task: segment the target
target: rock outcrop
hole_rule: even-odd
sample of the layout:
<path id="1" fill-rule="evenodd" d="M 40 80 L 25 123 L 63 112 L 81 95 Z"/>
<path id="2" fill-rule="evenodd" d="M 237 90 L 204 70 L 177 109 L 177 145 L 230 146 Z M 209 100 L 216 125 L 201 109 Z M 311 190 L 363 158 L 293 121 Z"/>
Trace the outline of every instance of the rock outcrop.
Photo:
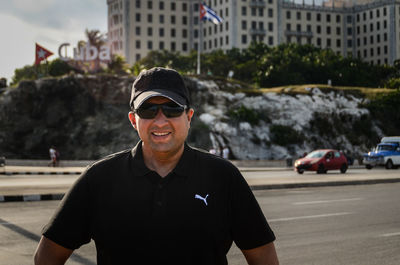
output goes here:
<path id="1" fill-rule="evenodd" d="M 367 109 L 360 107 L 360 103 L 364 100 L 361 96 L 346 94 L 342 91 L 324 91 L 316 87 L 305 87 L 306 94 L 282 93 L 259 93 L 248 89 L 247 85 L 221 80 L 201 79 L 197 77 L 186 76 L 185 81 L 190 91 L 195 113 L 188 140 L 190 144 L 204 149 L 229 147 L 233 159 L 281 159 L 298 156 L 305 152 L 317 148 L 330 148 L 345 149 L 359 155 L 366 151 L 382 133 L 370 117 Z M 108 75 L 90 76 L 75 75 L 64 77 L 21 82 L 18 87 L 8 88 L 0 94 L 0 156 L 15 158 L 47 159 L 49 146 L 54 145 L 60 150 L 62 159 L 96 159 L 111 153 L 132 147 L 139 139 L 128 119 L 130 90 L 134 77 Z"/>

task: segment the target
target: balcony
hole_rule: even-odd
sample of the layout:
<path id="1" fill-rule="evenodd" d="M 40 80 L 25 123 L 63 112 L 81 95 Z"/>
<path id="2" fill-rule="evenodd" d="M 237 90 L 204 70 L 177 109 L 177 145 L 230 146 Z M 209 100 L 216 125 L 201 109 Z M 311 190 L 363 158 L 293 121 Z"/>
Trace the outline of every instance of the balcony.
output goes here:
<path id="1" fill-rule="evenodd" d="M 251 8 L 252 7 L 265 7 L 266 5 L 265 1 L 263 0 L 251 0 L 249 4 Z"/>
<path id="2" fill-rule="evenodd" d="M 266 30 L 264 29 L 259 29 L 254 28 L 250 29 L 249 33 L 252 35 L 266 35 Z"/>
<path id="3" fill-rule="evenodd" d="M 288 36 L 305 37 L 313 37 L 313 32 L 309 31 L 295 31 L 285 30 L 285 35 Z"/>

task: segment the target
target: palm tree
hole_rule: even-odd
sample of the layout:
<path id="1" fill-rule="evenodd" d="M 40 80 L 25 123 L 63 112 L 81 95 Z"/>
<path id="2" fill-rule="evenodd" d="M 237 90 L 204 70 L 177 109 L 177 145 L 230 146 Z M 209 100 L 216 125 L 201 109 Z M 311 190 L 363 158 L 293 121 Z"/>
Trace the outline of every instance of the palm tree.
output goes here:
<path id="1" fill-rule="evenodd" d="M 86 29 L 85 31 L 85 35 L 87 36 L 88 41 L 90 45 L 96 47 L 98 51 L 100 51 L 100 47 L 107 43 L 104 35 L 105 34 L 101 34 L 99 30 L 90 30 Z M 95 60 L 94 69 L 93 69 L 95 72 L 99 70 L 100 70 L 100 59 L 97 57 Z"/>

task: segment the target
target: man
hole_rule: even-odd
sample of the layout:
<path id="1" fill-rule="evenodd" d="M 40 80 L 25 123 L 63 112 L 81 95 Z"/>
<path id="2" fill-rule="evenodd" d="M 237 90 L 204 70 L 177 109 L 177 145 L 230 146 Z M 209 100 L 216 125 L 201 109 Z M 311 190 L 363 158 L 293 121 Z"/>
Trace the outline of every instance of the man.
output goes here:
<path id="1" fill-rule="evenodd" d="M 35 254 L 35 264 L 64 264 L 73 251 L 93 239 L 96 245 L 98 264 L 153 264 L 212 265 L 227 264 L 226 255 L 233 241 L 241 249 L 249 264 L 279 264 L 273 242 L 275 238 L 251 191 L 238 170 L 226 160 L 191 148 L 185 143 L 194 111 L 190 106 L 189 95 L 182 78 L 176 71 L 163 68 L 154 68 L 147 71 L 142 71 L 133 84 L 130 105 L 129 119 L 139 135 L 141 140 L 133 149 L 114 154 L 90 166 L 82 175 L 63 199 L 59 208 L 50 222 L 46 227 Z"/>

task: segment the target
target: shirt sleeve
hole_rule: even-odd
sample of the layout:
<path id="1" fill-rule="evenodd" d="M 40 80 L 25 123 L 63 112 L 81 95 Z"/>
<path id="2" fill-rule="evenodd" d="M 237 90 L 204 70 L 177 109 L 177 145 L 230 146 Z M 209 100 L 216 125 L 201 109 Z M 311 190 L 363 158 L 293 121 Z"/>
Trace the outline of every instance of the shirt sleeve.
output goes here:
<path id="1" fill-rule="evenodd" d="M 247 183 L 241 173 L 236 169 L 232 179 L 231 202 L 232 230 L 233 239 L 236 245 L 241 249 L 250 249 L 258 247 L 271 242 L 275 240 L 275 236 L 266 219 L 256 199 Z"/>
<path id="2" fill-rule="evenodd" d="M 89 193 L 88 174 L 86 170 L 77 180 L 62 200 L 58 208 L 48 224 L 43 228 L 43 235 L 58 244 L 69 249 L 77 249 L 82 245 L 90 242 L 91 238 L 90 220 Z"/>

